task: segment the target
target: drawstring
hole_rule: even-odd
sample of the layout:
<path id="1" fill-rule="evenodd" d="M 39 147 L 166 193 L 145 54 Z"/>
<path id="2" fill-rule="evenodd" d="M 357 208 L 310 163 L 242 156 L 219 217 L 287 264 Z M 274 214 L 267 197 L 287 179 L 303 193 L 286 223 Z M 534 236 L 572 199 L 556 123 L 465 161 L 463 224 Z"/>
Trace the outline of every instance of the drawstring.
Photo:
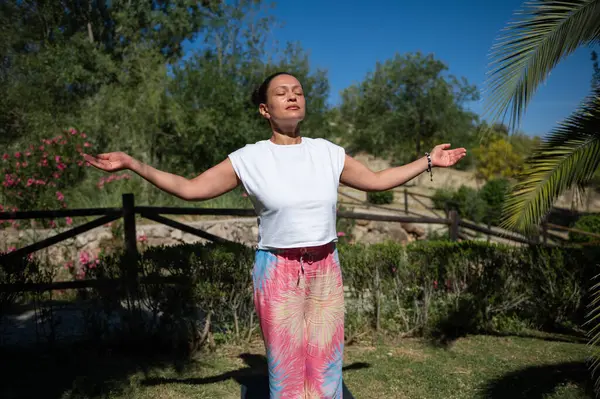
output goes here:
<path id="1" fill-rule="evenodd" d="M 297 285 L 298 287 L 300 283 L 301 273 L 303 276 L 304 272 L 303 264 L 304 260 L 304 255 L 306 254 L 306 250 L 304 249 L 302 249 L 299 261 L 300 261 L 300 268 L 298 271 L 298 278 Z"/>

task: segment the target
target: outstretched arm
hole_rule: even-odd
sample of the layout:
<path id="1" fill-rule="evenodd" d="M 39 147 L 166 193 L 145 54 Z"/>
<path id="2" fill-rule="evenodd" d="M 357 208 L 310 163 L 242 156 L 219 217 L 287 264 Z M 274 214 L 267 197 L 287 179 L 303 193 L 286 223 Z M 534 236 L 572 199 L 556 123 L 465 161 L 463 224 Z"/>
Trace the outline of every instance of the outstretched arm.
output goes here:
<path id="1" fill-rule="evenodd" d="M 84 155 L 85 160 L 93 166 L 104 171 L 111 172 L 127 169 L 131 170 L 158 188 L 179 198 L 190 201 L 198 201 L 214 198 L 234 189 L 240 183 L 229 159 L 225 160 L 196 177 L 191 179 L 159 170 L 149 165 L 143 163 L 122 152 L 113 152 L 96 156 Z"/>
<path id="2" fill-rule="evenodd" d="M 345 185 L 364 191 L 385 191 L 401 185 L 409 181 L 428 169 L 428 162 L 425 156 L 408 164 L 375 172 L 350 156 L 346 155 L 345 163 L 340 180 Z M 460 148 L 449 150 L 450 144 L 443 144 L 435 147 L 430 154 L 432 162 L 432 167 L 449 167 L 455 164 L 466 155 L 466 149 Z"/>

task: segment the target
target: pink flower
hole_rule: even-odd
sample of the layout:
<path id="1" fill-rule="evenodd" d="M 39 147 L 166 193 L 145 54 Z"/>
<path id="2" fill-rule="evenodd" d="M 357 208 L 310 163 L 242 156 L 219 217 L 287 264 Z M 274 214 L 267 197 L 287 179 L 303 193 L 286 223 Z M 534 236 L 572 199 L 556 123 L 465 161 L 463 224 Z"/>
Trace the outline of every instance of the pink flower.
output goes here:
<path id="1" fill-rule="evenodd" d="M 78 166 L 82 166 L 83 165 L 83 161 L 78 161 L 77 164 Z"/>
<path id="2" fill-rule="evenodd" d="M 81 133 L 81 135 L 79 135 L 83 138 L 86 138 L 87 137 L 85 133 Z"/>
<path id="3" fill-rule="evenodd" d="M 90 257 L 88 253 L 84 251 L 82 251 L 79 255 L 79 260 L 82 265 L 89 263 L 90 259 Z"/>
<path id="4" fill-rule="evenodd" d="M 60 161 L 61 157 L 57 155 L 56 157 L 55 155 L 55 162 L 60 163 Z"/>
<path id="5" fill-rule="evenodd" d="M 74 265 L 72 261 L 69 261 L 65 263 L 65 269 L 71 269 Z"/>
<path id="6" fill-rule="evenodd" d="M 16 247 L 13 246 L 8 248 L 8 252 L 12 252 L 16 251 Z"/>
<path id="7" fill-rule="evenodd" d="M 54 220 L 51 220 L 50 223 L 49 222 L 51 228 L 55 228 L 56 226 L 56 224 Z"/>
<path id="8" fill-rule="evenodd" d="M 147 236 L 145 234 L 138 236 L 138 241 L 143 243 L 147 241 Z"/>
<path id="9" fill-rule="evenodd" d="M 17 152 L 14 154 L 15 158 L 20 158 L 21 154 L 20 152 Z"/>
<path id="10" fill-rule="evenodd" d="M 44 147 L 45 148 L 42 144 L 42 146 L 39 146 L 39 150 L 42 151 L 44 151 Z"/>
<path id="11" fill-rule="evenodd" d="M 9 159 L 10 155 L 9 157 L 9 154 L 5 153 L 4 155 L 3 153 L 2 159 L 5 160 Z"/>
<path id="12" fill-rule="evenodd" d="M 347 235 L 346 234 L 345 232 L 341 232 L 341 231 L 337 233 L 338 238 L 339 237 L 343 237 Z"/>
<path id="13" fill-rule="evenodd" d="M 48 162 L 47 159 L 43 159 L 41 163 L 41 166 L 48 166 Z"/>
<path id="14" fill-rule="evenodd" d="M 29 178 L 27 181 L 27 184 L 26 184 L 28 187 L 32 185 L 35 181 L 33 179 Z"/>
<path id="15" fill-rule="evenodd" d="M 438 281 L 436 280 L 433 281 L 434 289 L 437 289 L 438 287 Z"/>
<path id="16" fill-rule="evenodd" d="M 91 147 L 91 144 L 89 142 L 85 142 L 84 145 L 84 147 Z"/>
<path id="17" fill-rule="evenodd" d="M 56 172 L 55 173 L 54 171 L 53 176 L 55 179 L 59 179 L 60 177 L 60 173 Z"/>
<path id="18" fill-rule="evenodd" d="M 56 194 L 58 200 L 60 201 L 64 201 L 64 195 L 59 191 L 57 191 Z"/>
<path id="19" fill-rule="evenodd" d="M 26 151 L 25 154 L 25 156 L 29 157 L 31 154 L 31 152 L 30 151 Z"/>
<path id="20" fill-rule="evenodd" d="M 73 222 L 71 217 L 66 217 L 66 223 L 68 226 L 72 225 Z"/>
<path id="21" fill-rule="evenodd" d="M 77 134 L 77 130 L 73 128 L 69 128 L 68 132 L 72 134 L 72 135 L 76 135 Z"/>
<path id="22" fill-rule="evenodd" d="M 28 163 L 25 161 L 20 165 L 24 168 L 28 166 Z"/>
<path id="23" fill-rule="evenodd" d="M 57 165 L 58 169 L 62 171 L 62 170 L 66 169 L 66 165 L 62 163 L 60 163 Z"/>

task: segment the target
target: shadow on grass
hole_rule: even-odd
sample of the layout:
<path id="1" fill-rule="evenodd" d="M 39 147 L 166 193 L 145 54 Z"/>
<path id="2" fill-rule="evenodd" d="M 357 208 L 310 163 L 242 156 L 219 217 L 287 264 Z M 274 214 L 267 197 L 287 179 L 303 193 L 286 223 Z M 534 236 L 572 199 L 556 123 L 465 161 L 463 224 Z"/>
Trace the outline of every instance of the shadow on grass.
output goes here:
<path id="1" fill-rule="evenodd" d="M 542 399 L 553 393 L 559 388 L 566 385 L 578 387 L 585 397 L 594 398 L 593 389 L 593 385 L 587 365 L 583 362 L 566 362 L 561 363 L 527 367 L 504 375 L 488 383 L 484 389 L 482 397 L 492 399 L 503 399 L 507 398 L 516 399 L 524 398 L 531 399 Z"/>
<path id="2" fill-rule="evenodd" d="M 242 398 L 249 399 L 263 399 L 269 397 L 268 368 L 266 357 L 262 355 L 244 353 L 239 356 L 245 363 L 246 367 L 229 372 L 214 376 L 202 378 L 186 378 L 182 379 L 172 378 L 149 378 L 140 383 L 145 386 L 151 386 L 167 384 L 181 384 L 196 385 L 211 384 L 226 381 L 232 379 L 236 381 L 241 386 Z M 343 367 L 343 371 L 357 370 L 370 367 L 369 363 L 353 363 L 353 364 Z M 343 397 L 349 399 L 353 398 L 344 383 L 343 390 L 344 388 Z"/>
<path id="3" fill-rule="evenodd" d="M 155 368 L 171 367 L 177 370 L 184 370 L 188 362 L 184 356 L 159 354 L 152 348 L 130 345 L 103 347 L 86 343 L 81 344 L 57 345 L 52 347 L 6 348 L 0 349 L 0 373 L 2 380 L 0 387 L 0 399 L 35 398 L 51 399 L 109 397 L 109 393 L 130 396 L 126 393 L 131 389 L 130 378 L 135 374 L 141 372 L 146 373 Z"/>

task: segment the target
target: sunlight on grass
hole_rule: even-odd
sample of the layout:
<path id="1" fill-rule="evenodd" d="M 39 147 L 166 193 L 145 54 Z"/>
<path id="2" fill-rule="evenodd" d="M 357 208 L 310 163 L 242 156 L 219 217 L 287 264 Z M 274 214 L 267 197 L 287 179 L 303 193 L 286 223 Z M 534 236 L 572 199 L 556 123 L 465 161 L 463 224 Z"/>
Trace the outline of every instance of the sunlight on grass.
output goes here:
<path id="1" fill-rule="evenodd" d="M 592 397 L 585 391 L 589 384 L 585 362 L 587 351 L 584 343 L 564 342 L 561 337 L 551 336 L 540 338 L 474 336 L 458 340 L 450 349 L 434 348 L 420 340 L 406 339 L 394 344 L 389 342 L 372 346 L 366 343 L 346 347 L 344 379 L 346 384 L 356 398 L 493 398 L 537 398 L 556 399 L 561 398 L 580 399 Z M 97 398 L 125 399 L 160 398 L 182 399 L 187 398 L 240 398 L 240 383 L 266 386 L 264 351 L 259 341 L 245 347 L 221 347 L 214 353 L 199 355 L 196 360 L 182 368 L 175 367 L 170 361 L 128 357 L 115 353 L 99 356 L 94 350 L 69 352 L 62 361 L 46 357 L 18 355 L 22 361 L 20 367 L 9 359 L 0 366 L 6 383 L 2 389 L 2 398 L 43 397 L 52 399 Z"/>

